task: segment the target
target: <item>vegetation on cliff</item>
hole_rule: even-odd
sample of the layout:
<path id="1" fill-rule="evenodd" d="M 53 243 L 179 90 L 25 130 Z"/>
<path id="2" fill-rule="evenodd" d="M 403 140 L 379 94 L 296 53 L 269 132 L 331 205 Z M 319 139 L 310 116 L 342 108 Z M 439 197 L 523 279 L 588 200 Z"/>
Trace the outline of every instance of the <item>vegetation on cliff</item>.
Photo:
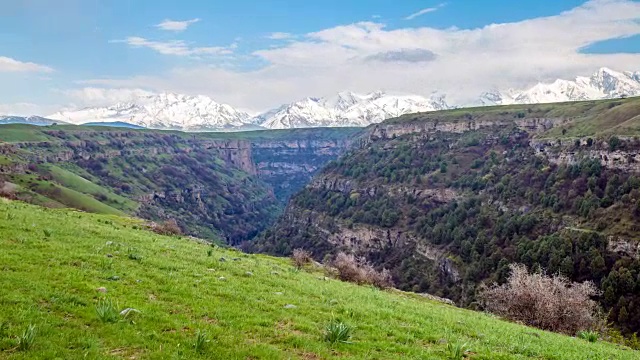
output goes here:
<path id="1" fill-rule="evenodd" d="M 156 221 L 174 218 L 186 233 L 231 244 L 251 239 L 275 220 L 289 196 L 307 183 L 314 172 L 343 151 L 349 143 L 348 138 L 356 129 L 309 129 L 236 133 L 198 134 L 115 128 L 111 129 L 71 126 L 40 127 L 21 125 L 7 125 L 0 128 L 0 194 L 49 207 L 72 207 L 86 211 L 109 214 L 130 214 Z"/>
<path id="2" fill-rule="evenodd" d="M 577 138 L 568 142 L 572 162 L 562 162 L 530 145 L 533 138 L 552 138 L 554 130 L 563 126 L 569 132 L 584 127 L 581 121 L 599 124 L 618 115 L 618 105 L 610 107 L 609 102 L 540 105 L 523 114 L 507 107 L 498 119 L 492 115 L 500 108 L 476 109 L 471 120 L 460 110 L 395 120 L 371 129 L 369 140 L 325 168 L 306 189 L 295 196 L 280 221 L 253 245 L 253 250 L 287 255 L 294 247 L 310 250 L 319 259 L 344 250 L 364 256 L 380 268 L 391 269 L 395 281 L 401 288 L 451 298 L 463 306 L 477 307 L 476 294 L 480 283 L 505 282 L 511 262 L 522 263 L 533 269 L 544 268 L 550 273 L 560 273 L 575 281 L 593 280 L 603 292 L 598 299 L 609 313 L 609 320 L 628 333 L 640 331 L 640 255 L 637 249 L 638 221 L 640 217 L 640 177 L 635 172 L 635 154 L 640 148 L 638 141 L 618 133 L 614 142 L 610 134 L 591 133 L 589 138 Z M 625 109 L 626 119 L 636 119 L 640 112 L 639 99 L 623 101 L 620 107 L 633 105 L 635 112 Z M 603 153 L 624 150 L 616 167 L 607 167 Z M 581 110 L 584 117 L 559 118 L 551 125 L 549 118 L 540 118 L 539 109 L 545 109 L 545 116 L 571 114 Z M 446 123 L 432 123 L 433 117 L 455 116 Z M 606 110 L 610 116 L 590 117 Z"/>

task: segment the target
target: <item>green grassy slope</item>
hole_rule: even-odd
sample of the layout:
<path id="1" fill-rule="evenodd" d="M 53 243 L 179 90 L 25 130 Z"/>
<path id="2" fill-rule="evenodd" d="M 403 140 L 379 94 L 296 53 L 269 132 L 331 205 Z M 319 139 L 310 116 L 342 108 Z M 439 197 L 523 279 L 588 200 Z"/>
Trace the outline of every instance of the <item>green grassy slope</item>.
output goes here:
<path id="1" fill-rule="evenodd" d="M 98 199 L 102 202 L 113 207 L 129 212 L 134 212 L 138 206 L 136 202 L 122 196 L 116 194 L 111 191 L 88 180 L 70 171 L 54 165 L 48 165 L 47 168 L 49 174 L 51 174 L 53 180 L 66 187 L 82 193 L 91 195 Z"/>
<path id="2" fill-rule="evenodd" d="M 432 302 L 412 294 L 379 290 L 326 279 L 320 274 L 294 270 L 286 259 L 249 255 L 209 246 L 187 239 L 160 236 L 140 229 L 141 225 L 137 220 L 65 210 L 53 210 L 0 199 L 0 325 L 0 358 L 14 359 L 75 358 L 110 359 L 114 358 L 141 359 L 197 358 L 210 359 L 319 359 L 342 358 L 365 359 L 448 359 L 447 344 L 465 342 L 471 348 L 470 359 L 637 359 L 639 353 L 603 342 L 593 343 L 505 322 L 489 316 Z M 323 326 L 333 319 L 339 319 L 355 327 L 351 343 L 332 346 L 323 341 Z M 117 311 L 131 307 L 141 312 L 129 318 L 106 323 L 97 316 L 96 307 L 103 298 L 117 304 Z M 31 324 L 35 326 L 36 336 L 32 347 L 24 352 L 18 349 L 16 337 Z M 209 341 L 203 354 L 193 349 L 197 330 L 204 331 Z M 96 291 L 105 286 L 107 293 Z"/>
<path id="3" fill-rule="evenodd" d="M 12 142 L 35 141 L 45 141 L 49 140 L 49 137 L 43 133 L 41 128 L 36 126 L 31 125 L 19 124 L 5 124 L 0 126 L 0 142 Z"/>
<path id="4" fill-rule="evenodd" d="M 52 204 L 55 208 L 59 204 L 69 207 L 91 212 L 103 214 L 120 215 L 125 215 L 122 211 L 98 200 L 90 195 L 47 180 L 43 180 L 34 175 L 27 174 L 25 175 L 12 175 L 7 178 L 18 186 L 22 191 L 18 192 L 19 198 L 40 205 L 47 205 Z"/>
<path id="5" fill-rule="evenodd" d="M 617 135 L 635 136 L 640 134 L 640 97 L 632 97 L 634 98 L 542 104 L 534 104 L 465 108 L 441 111 L 429 113 L 407 114 L 395 119 L 387 120 L 384 124 L 402 124 L 419 123 L 427 121 L 444 122 L 475 121 L 511 121 L 527 119 L 556 118 L 563 118 L 571 120 L 566 124 L 558 126 L 538 135 L 543 138 L 552 137 L 575 137 Z"/>

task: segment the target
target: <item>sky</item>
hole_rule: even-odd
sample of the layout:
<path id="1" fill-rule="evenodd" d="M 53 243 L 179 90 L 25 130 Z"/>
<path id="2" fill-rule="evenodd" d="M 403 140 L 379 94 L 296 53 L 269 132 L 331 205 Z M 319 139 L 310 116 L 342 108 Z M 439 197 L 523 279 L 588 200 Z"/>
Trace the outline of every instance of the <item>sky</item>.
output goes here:
<path id="1" fill-rule="evenodd" d="M 329 96 L 339 91 L 408 93 L 426 96 L 445 94 L 448 103 L 459 104 L 474 101 L 484 90 L 522 88 L 558 78 L 571 79 L 578 75 L 588 76 L 600 67 L 635 71 L 640 70 L 640 1 L 626 0 L 517 0 L 325 0 L 321 1 L 293 0 L 181 0 L 0 0 L 0 85 L 0 114 L 50 114 L 58 110 L 109 105 L 147 94 L 167 91 L 195 95 L 204 95 L 243 110 L 258 112 L 307 97 Z"/>

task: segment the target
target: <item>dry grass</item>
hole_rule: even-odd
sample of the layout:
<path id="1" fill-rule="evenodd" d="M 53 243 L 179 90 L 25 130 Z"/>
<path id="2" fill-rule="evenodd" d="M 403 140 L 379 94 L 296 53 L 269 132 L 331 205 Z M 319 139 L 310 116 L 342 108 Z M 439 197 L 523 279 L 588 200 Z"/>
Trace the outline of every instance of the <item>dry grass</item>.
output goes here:
<path id="1" fill-rule="evenodd" d="M 363 258 L 358 258 L 351 254 L 340 252 L 330 265 L 337 270 L 337 276 L 342 280 L 362 284 L 369 284 L 381 288 L 388 288 L 394 285 L 389 271 L 385 269 L 378 271 Z"/>
<path id="2" fill-rule="evenodd" d="M 169 235 L 167 236 L 176 235 L 181 235 L 182 231 L 175 219 L 169 219 L 159 224 L 154 222 L 151 226 L 151 230 L 161 235 Z"/>
<path id="3" fill-rule="evenodd" d="M 291 258 L 294 265 L 297 269 L 301 269 L 312 262 L 313 260 L 312 255 L 310 252 L 303 249 L 298 248 L 293 251 Z"/>

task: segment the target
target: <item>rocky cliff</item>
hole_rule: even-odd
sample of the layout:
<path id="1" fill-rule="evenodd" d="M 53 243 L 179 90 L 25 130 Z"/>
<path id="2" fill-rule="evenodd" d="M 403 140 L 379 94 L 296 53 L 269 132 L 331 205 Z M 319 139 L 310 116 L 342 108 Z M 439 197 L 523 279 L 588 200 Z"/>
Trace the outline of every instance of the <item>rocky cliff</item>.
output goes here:
<path id="1" fill-rule="evenodd" d="M 86 210 L 105 209 L 98 206 L 86 206 L 85 202 L 106 201 L 110 212 L 121 210 L 154 220 L 176 218 L 185 231 L 202 237 L 220 238 L 229 243 L 236 244 L 250 239 L 273 221 L 290 195 L 303 187 L 317 170 L 346 150 L 351 141 L 348 135 L 355 133 L 354 129 L 333 130 L 321 129 L 235 134 L 192 134 L 108 129 L 91 131 L 70 127 L 27 129 L 36 132 L 37 138 L 47 138 L 47 141 L 23 141 L 0 144 L 0 174 L 9 182 L 21 183 L 20 190 L 23 200 L 48 199 L 42 202 L 69 205 Z M 68 193 L 77 191 L 87 192 L 81 181 L 93 182 L 87 198 L 68 200 Z M 121 197 L 133 200 L 136 205 L 126 203 Z"/>
<path id="2" fill-rule="evenodd" d="M 252 250 L 286 255 L 298 247 L 310 250 L 318 260 L 344 250 L 365 257 L 378 266 L 390 269 L 398 286 L 418 292 L 427 292 L 455 300 L 460 305 L 473 306 L 477 286 L 483 282 L 504 281 L 509 263 L 520 262 L 532 267 L 541 266 L 552 272 L 561 272 L 575 280 L 594 280 L 607 293 L 602 302 L 616 322 L 618 314 L 640 307 L 627 299 L 637 297 L 635 280 L 621 288 L 620 283 L 637 275 L 639 228 L 635 225 L 640 217 L 640 169 L 637 165 L 640 143 L 628 134 L 612 132 L 616 123 L 630 124 L 640 113 L 640 100 L 617 103 L 598 102 L 547 106 L 494 108 L 411 115 L 369 127 L 346 154 L 328 165 L 299 193 L 293 197 L 280 220 L 253 244 Z M 626 330 L 638 328 L 625 318 L 622 325 Z M 626 299 L 624 304 L 615 302 L 621 295 Z"/>

